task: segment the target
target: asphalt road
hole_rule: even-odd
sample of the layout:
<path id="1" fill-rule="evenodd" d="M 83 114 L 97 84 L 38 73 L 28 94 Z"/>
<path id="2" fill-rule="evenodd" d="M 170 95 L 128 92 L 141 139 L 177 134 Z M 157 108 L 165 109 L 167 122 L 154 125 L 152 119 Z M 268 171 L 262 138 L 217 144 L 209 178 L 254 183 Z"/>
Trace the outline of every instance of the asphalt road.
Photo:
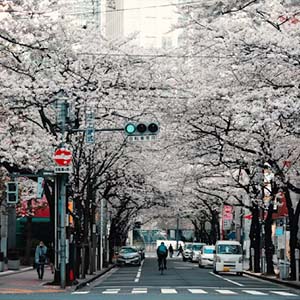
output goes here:
<path id="1" fill-rule="evenodd" d="M 59 300 L 75 300 L 79 299 L 86 300 L 173 300 L 232 300 L 237 299 L 248 300 L 279 300 L 300 299 L 300 290 L 292 289 L 285 286 L 246 276 L 238 276 L 234 274 L 213 274 L 212 269 L 201 269 L 195 264 L 188 262 L 184 262 L 178 258 L 168 260 L 168 268 L 162 276 L 158 271 L 157 262 L 155 258 L 147 258 L 141 267 L 133 266 L 129 266 L 113 269 L 84 288 L 72 292 L 68 291 L 57 293 L 40 293 L 39 291 L 29 294 L 15 294 L 13 290 L 8 294 L 1 294 L 0 299 L 11 300 L 50 300 L 54 299 Z"/>
<path id="2" fill-rule="evenodd" d="M 234 298 L 239 299 L 293 299 L 300 298 L 300 291 L 288 288 L 287 287 L 246 276 L 239 276 L 227 273 L 217 275 L 212 272 L 212 269 L 200 269 L 197 264 L 186 262 L 176 258 L 168 260 L 168 268 L 162 276 L 158 271 L 157 264 L 155 258 L 147 258 L 141 267 L 133 267 L 129 266 L 120 268 L 116 268 L 112 270 L 107 274 L 87 287 L 72 294 L 72 296 L 84 295 L 89 297 L 106 300 L 113 299 L 173 299 L 198 299 L 230 299 Z"/>

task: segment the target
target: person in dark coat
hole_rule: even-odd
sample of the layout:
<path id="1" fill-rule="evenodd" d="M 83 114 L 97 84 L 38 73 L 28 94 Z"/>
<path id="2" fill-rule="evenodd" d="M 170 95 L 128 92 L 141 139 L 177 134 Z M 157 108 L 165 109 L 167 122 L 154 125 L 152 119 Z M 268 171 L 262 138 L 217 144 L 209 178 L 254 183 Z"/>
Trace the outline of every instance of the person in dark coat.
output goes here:
<path id="1" fill-rule="evenodd" d="M 180 245 L 178 249 L 178 253 L 177 255 L 178 257 L 181 253 L 182 256 L 183 252 L 183 248 L 181 244 Z"/>
<path id="2" fill-rule="evenodd" d="M 172 244 L 170 244 L 169 249 L 168 247 L 169 253 L 170 258 L 172 258 L 174 251 L 173 246 L 172 248 Z"/>
<path id="3" fill-rule="evenodd" d="M 36 248 L 35 255 L 35 262 L 39 279 L 43 280 L 44 271 L 44 267 L 46 263 L 47 259 L 47 248 L 41 240 L 39 244 Z"/>

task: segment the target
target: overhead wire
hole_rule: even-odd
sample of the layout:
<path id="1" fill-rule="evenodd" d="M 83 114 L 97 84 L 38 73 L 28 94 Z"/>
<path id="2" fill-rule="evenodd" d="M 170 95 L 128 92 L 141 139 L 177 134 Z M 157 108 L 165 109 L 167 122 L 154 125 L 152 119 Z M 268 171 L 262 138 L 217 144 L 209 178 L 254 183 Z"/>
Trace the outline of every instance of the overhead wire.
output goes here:
<path id="1" fill-rule="evenodd" d="M 97 14 L 111 13 L 115 12 L 119 12 L 137 10 L 145 9 L 158 8 L 176 6 L 182 6 L 202 3 L 204 1 L 189 1 L 191 2 L 179 3 L 175 3 L 156 5 L 147 6 L 128 8 L 118 8 L 107 10 L 101 10 L 97 11 Z M 31 14 L 40 15 L 49 15 L 49 13 L 59 12 L 61 10 L 57 9 L 53 10 L 49 12 L 50 11 L 43 11 L 23 10 L 21 11 L 10 8 L 9 10 L 5 11 L 0 11 L 0 13 L 13 13 L 28 14 L 33 15 Z M 92 13 L 90 14 L 95 14 L 95 13 L 94 9 L 90 11 L 74 13 L 68 13 L 64 15 L 74 15 L 87 14 Z M 64 5 L 73 5 L 74 3 L 75 2 L 70 2 L 68 3 L 64 2 Z"/>

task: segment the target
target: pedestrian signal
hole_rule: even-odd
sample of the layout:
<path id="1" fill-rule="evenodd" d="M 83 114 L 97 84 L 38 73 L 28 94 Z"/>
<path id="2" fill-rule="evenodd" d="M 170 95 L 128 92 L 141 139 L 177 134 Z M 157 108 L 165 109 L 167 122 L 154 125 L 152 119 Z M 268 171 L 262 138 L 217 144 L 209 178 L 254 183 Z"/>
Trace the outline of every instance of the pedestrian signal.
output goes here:
<path id="1" fill-rule="evenodd" d="M 6 185 L 6 189 L 7 203 L 10 204 L 14 204 L 18 203 L 18 183 L 16 182 L 7 182 Z"/>

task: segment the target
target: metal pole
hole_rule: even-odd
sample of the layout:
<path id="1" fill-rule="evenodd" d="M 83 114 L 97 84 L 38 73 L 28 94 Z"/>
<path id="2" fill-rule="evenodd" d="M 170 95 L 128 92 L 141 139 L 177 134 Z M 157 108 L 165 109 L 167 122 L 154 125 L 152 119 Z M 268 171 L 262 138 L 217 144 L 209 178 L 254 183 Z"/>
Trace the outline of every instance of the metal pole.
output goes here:
<path id="1" fill-rule="evenodd" d="M 262 248 L 261 261 L 261 269 L 262 273 L 265 273 L 265 250 L 266 249 Z"/>
<path id="2" fill-rule="evenodd" d="M 295 255 L 296 271 L 296 281 L 299 282 L 299 260 L 300 256 L 299 249 L 295 249 Z"/>
<path id="3" fill-rule="evenodd" d="M 283 223 L 284 231 L 284 267 L 283 265 L 284 271 L 284 275 L 286 279 L 287 277 L 287 263 L 286 248 L 286 217 L 284 217 L 284 225 Z"/>
<path id="4" fill-rule="evenodd" d="M 179 235 L 179 215 L 177 215 L 176 226 L 176 250 L 178 250 Z"/>
<path id="5" fill-rule="evenodd" d="M 103 268 L 103 225 L 104 207 L 104 199 L 101 199 L 100 204 L 100 236 L 99 240 L 100 260 L 100 270 L 104 269 Z"/>
<path id="6" fill-rule="evenodd" d="M 66 227 L 65 223 L 66 217 L 66 183 L 67 175 L 65 174 L 61 174 L 60 199 L 60 234 L 60 272 L 61 288 L 65 288 L 66 286 Z"/>
<path id="7" fill-rule="evenodd" d="M 58 247 L 58 236 L 60 231 L 58 227 L 58 201 L 57 197 L 58 193 L 58 181 L 56 176 L 54 180 L 55 188 L 55 195 L 54 213 L 54 224 L 55 230 L 54 234 L 55 234 L 54 240 L 55 262 L 54 261 L 55 269 L 57 270 L 59 265 L 58 260 L 58 252 L 59 254 Z"/>
<path id="8" fill-rule="evenodd" d="M 255 269 L 254 262 L 255 264 L 254 259 L 255 252 L 254 248 L 251 248 L 250 251 L 251 261 L 252 267 L 252 271 L 253 273 Z"/>

